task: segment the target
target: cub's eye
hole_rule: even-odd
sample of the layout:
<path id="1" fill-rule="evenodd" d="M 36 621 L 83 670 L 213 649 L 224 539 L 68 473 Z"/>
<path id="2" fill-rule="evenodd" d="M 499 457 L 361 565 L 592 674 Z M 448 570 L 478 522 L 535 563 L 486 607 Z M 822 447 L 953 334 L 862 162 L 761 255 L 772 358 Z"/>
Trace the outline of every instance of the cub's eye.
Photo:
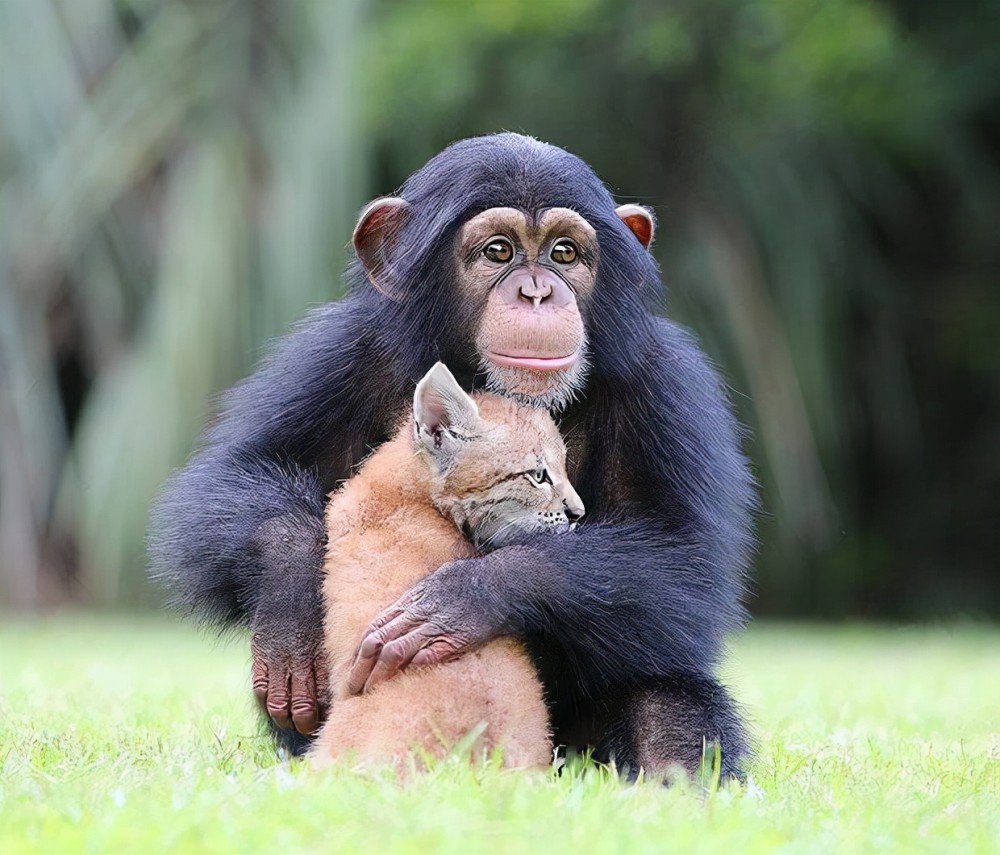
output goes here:
<path id="1" fill-rule="evenodd" d="M 550 252 L 551 259 L 557 263 L 566 265 L 571 264 L 577 259 L 578 252 L 574 243 L 568 239 L 563 238 L 557 241 L 553 246 Z"/>
<path id="2" fill-rule="evenodd" d="M 507 263 L 513 258 L 514 250 L 510 241 L 502 237 L 494 237 L 489 240 L 483 250 L 483 255 L 489 260 L 496 263 Z"/>
<path id="3" fill-rule="evenodd" d="M 545 467 L 541 467 L 535 470 L 528 471 L 524 473 L 525 477 L 535 486 L 540 487 L 545 484 L 551 485 L 552 481 L 550 475 Z"/>

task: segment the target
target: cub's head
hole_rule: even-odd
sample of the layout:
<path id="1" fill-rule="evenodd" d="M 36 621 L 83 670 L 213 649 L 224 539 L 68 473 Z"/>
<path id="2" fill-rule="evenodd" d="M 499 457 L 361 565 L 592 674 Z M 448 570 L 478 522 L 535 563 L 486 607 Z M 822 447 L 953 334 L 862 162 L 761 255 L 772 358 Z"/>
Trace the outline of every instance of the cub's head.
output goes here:
<path id="1" fill-rule="evenodd" d="M 568 530 L 584 513 L 584 505 L 568 480 L 565 466 L 566 449 L 556 426 L 548 412 L 519 405 L 510 399 L 487 393 L 478 394 L 474 399 L 464 392 L 446 366 L 438 362 L 416 386 L 413 410 L 413 433 L 417 451 L 429 466 L 432 502 L 466 534 L 479 549 L 496 549 L 530 533 Z"/>

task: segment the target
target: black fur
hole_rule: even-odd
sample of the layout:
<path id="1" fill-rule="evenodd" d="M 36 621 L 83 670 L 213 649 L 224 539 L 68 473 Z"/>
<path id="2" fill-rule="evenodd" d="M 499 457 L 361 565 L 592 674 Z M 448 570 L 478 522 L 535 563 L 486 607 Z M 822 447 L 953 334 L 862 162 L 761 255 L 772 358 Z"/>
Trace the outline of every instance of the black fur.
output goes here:
<path id="1" fill-rule="evenodd" d="M 388 437 L 410 400 L 415 382 L 440 358 L 466 383 L 479 382 L 466 307 L 454 299 L 453 237 L 460 224 L 473 214 L 500 204 L 532 211 L 559 205 L 577 210 L 597 229 L 600 251 L 597 288 L 583 311 L 590 343 L 591 371 L 578 400 L 561 415 L 578 491 L 588 509 L 577 533 L 502 550 L 481 561 L 504 562 L 494 591 L 501 617 L 530 639 L 550 698 L 558 738 L 628 754 L 636 693 L 661 692 L 663 703 L 642 705 L 643 716 L 684 706 L 689 732 L 665 723 L 658 750 L 674 760 L 685 756 L 707 736 L 720 739 L 729 770 L 746 751 L 740 718 L 713 676 L 727 634 L 743 622 L 744 575 L 752 550 L 751 518 L 756 496 L 737 428 L 718 378 L 689 334 L 653 313 L 663 294 L 654 260 L 616 215 L 611 195 L 584 161 L 560 149 L 512 133 L 461 141 L 442 152 L 408 180 L 400 193 L 413 206 L 386 274 L 406 298 L 392 301 L 373 289 L 357 262 L 349 270 L 349 296 L 319 310 L 281 343 L 259 371 L 226 394 L 220 417 L 189 464 L 170 480 L 154 512 L 150 548 L 154 574 L 172 587 L 177 602 L 222 625 L 249 623 L 259 632 L 319 634 L 318 563 L 290 577 L 254 545 L 257 530 L 269 518 L 286 516 L 312 537 L 321 536 L 323 497 L 373 446 Z M 257 621 L 279 594 L 283 590 L 285 614 Z M 702 733 L 698 722 L 710 722 L 712 733 Z"/>

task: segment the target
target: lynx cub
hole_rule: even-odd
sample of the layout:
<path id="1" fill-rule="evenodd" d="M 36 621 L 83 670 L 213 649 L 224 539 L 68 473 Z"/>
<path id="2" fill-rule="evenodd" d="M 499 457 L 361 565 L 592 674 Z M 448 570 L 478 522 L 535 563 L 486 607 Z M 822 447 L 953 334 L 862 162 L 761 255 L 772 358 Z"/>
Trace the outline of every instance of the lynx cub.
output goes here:
<path id="1" fill-rule="evenodd" d="M 544 766 L 552 759 L 548 719 L 536 671 L 519 641 L 502 637 L 471 653 L 441 665 L 412 669 L 362 695 L 348 695 L 346 680 L 358 642 L 369 623 L 411 585 L 447 561 L 476 555 L 464 532 L 483 548 L 497 548 L 525 531 L 568 530 L 585 509 L 566 476 L 564 444 L 550 415 L 491 394 L 466 395 L 444 364 L 437 363 L 417 385 L 411 419 L 364 463 L 357 475 L 332 496 L 327 509 L 328 541 L 324 590 L 326 613 L 326 646 L 331 669 L 332 707 L 311 754 L 315 763 L 346 755 L 364 762 L 393 762 L 399 769 L 412 748 L 440 757 L 474 729 L 483 728 L 471 749 L 478 752 L 501 746 L 506 767 Z"/>

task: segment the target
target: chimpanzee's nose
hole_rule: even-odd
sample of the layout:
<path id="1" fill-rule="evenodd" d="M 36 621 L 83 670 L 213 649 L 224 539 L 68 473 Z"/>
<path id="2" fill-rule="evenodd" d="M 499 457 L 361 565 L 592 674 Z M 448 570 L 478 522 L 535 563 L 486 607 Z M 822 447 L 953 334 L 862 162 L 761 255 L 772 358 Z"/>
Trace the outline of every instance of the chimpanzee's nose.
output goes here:
<path id="1" fill-rule="evenodd" d="M 530 278 L 524 277 L 519 289 L 519 296 L 527 302 L 530 302 L 537 306 L 551 296 L 552 292 L 552 287 L 545 277 L 532 273 Z"/>

